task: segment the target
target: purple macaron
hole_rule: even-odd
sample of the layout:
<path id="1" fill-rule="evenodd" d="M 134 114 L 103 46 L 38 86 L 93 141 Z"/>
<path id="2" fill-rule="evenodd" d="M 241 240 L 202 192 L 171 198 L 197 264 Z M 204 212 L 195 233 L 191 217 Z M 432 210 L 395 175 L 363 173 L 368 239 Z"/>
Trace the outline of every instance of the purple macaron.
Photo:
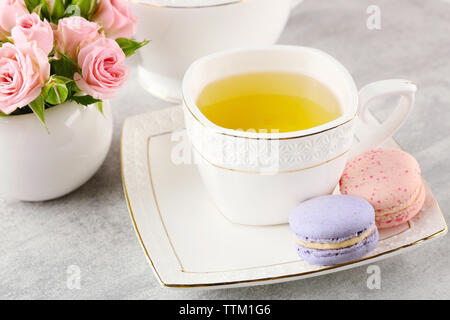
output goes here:
<path id="1" fill-rule="evenodd" d="M 361 198 L 348 195 L 329 195 L 313 198 L 302 203 L 290 214 L 289 223 L 291 228 L 295 234 L 297 251 L 301 258 L 313 264 L 326 265 L 336 265 L 359 259 L 375 248 L 378 242 L 378 231 L 375 224 L 375 212 L 369 202 Z"/>

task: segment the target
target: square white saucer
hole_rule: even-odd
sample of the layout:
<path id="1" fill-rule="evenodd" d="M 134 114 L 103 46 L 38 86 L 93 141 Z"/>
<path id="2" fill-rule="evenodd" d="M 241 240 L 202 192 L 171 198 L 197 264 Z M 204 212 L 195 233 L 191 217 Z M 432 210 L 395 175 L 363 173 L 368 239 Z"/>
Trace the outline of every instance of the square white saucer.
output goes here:
<path id="1" fill-rule="evenodd" d="M 133 224 L 139 240 L 159 282 L 165 287 L 186 288 L 211 288 L 256 285 L 287 281 L 326 274 L 366 264 L 398 254 L 446 234 L 448 227 L 436 201 L 428 186 L 426 201 L 422 211 L 407 224 L 381 232 L 379 245 L 364 258 L 341 265 L 328 267 L 313 265 L 299 258 L 294 247 L 294 239 L 288 225 L 268 226 L 244 226 L 231 223 L 220 213 L 211 200 L 194 164 L 179 163 L 183 158 L 182 150 L 188 144 L 181 107 L 177 106 L 128 118 L 123 123 L 121 143 L 121 160 L 124 191 Z M 399 148 L 398 144 L 391 140 L 385 146 Z M 372 117 L 369 126 L 378 126 L 378 122 Z"/>

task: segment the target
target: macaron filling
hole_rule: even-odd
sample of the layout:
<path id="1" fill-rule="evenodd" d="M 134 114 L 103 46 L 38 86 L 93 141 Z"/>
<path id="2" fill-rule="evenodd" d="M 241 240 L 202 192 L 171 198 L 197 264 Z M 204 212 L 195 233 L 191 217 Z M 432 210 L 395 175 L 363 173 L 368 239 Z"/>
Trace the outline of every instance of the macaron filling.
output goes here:
<path id="1" fill-rule="evenodd" d="M 360 242 L 352 246 L 339 249 L 320 250 L 307 248 L 301 246 L 297 244 L 297 252 L 300 257 L 305 260 L 311 263 L 323 265 L 335 265 L 344 263 L 362 258 L 376 247 L 379 238 L 378 231 L 375 229 L 367 238 Z"/>
<path id="2" fill-rule="evenodd" d="M 301 246 L 306 248 L 322 250 L 328 250 L 339 249 L 349 247 L 354 245 L 363 241 L 371 235 L 377 226 L 373 225 L 358 236 L 353 237 L 339 242 L 319 242 L 311 241 L 309 242 L 303 241 L 295 237 L 296 242 Z"/>

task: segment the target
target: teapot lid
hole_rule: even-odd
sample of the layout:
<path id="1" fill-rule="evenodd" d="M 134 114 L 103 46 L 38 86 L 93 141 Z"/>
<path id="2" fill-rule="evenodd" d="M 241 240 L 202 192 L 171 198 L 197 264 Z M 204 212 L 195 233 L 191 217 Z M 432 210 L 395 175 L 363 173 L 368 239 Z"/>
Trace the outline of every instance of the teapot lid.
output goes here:
<path id="1" fill-rule="evenodd" d="M 238 3 L 248 1 L 246 0 L 127 0 L 134 3 L 144 4 L 157 7 L 178 8 L 193 8 L 210 7 Z"/>

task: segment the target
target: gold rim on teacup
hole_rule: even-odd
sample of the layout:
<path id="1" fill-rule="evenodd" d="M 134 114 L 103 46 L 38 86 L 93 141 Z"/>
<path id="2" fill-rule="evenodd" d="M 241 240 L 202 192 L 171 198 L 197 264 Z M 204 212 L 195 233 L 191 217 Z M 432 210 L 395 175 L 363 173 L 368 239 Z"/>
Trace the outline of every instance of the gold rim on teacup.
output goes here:
<path id="1" fill-rule="evenodd" d="M 332 56 L 320 50 L 314 48 L 298 46 L 280 45 L 274 45 L 267 48 L 243 49 L 233 49 L 212 54 L 199 59 L 192 64 L 186 72 L 183 80 L 182 95 L 183 102 L 186 109 L 198 123 L 212 131 L 216 134 L 245 139 L 266 140 L 287 140 L 310 136 L 322 133 L 339 127 L 348 123 L 356 118 L 358 111 L 358 91 L 351 75 L 345 67 Z M 349 102 L 350 106 L 356 106 L 352 112 L 345 111 L 345 106 L 341 105 L 344 108 L 341 116 L 336 119 L 321 125 L 315 127 L 297 131 L 278 133 L 269 133 L 247 132 L 224 128 L 217 125 L 204 116 L 198 108 L 195 100 L 188 94 L 189 90 L 190 80 L 198 65 L 212 61 L 222 57 L 233 55 L 237 55 L 245 53 L 250 54 L 264 51 L 283 52 L 308 52 L 320 56 L 322 59 L 327 60 L 336 67 L 341 74 L 346 80 L 349 85 L 348 90 L 355 99 Z M 278 70 L 275 67 L 274 71 Z"/>
<path id="2" fill-rule="evenodd" d="M 227 133 L 221 132 L 215 132 L 215 133 L 227 136 L 246 139 L 265 140 L 286 140 L 293 139 L 310 136 L 322 133 L 339 127 L 346 124 L 354 119 L 357 115 L 357 113 L 355 113 L 353 117 L 342 123 L 332 127 L 323 130 L 308 134 L 301 135 L 290 137 L 286 137 L 282 138 L 278 137 L 247 137 L 239 135 L 235 135 Z M 195 120 L 204 127 L 207 128 L 207 126 L 203 123 L 193 114 L 188 105 L 183 94 L 183 102 L 186 108 Z M 267 134 L 271 135 L 269 133 L 265 133 L 263 134 Z M 279 133 L 275 134 L 279 136 Z M 235 131 L 240 132 L 242 131 L 239 131 L 235 130 Z M 255 133 L 258 134 L 262 134 L 260 133 Z"/>

